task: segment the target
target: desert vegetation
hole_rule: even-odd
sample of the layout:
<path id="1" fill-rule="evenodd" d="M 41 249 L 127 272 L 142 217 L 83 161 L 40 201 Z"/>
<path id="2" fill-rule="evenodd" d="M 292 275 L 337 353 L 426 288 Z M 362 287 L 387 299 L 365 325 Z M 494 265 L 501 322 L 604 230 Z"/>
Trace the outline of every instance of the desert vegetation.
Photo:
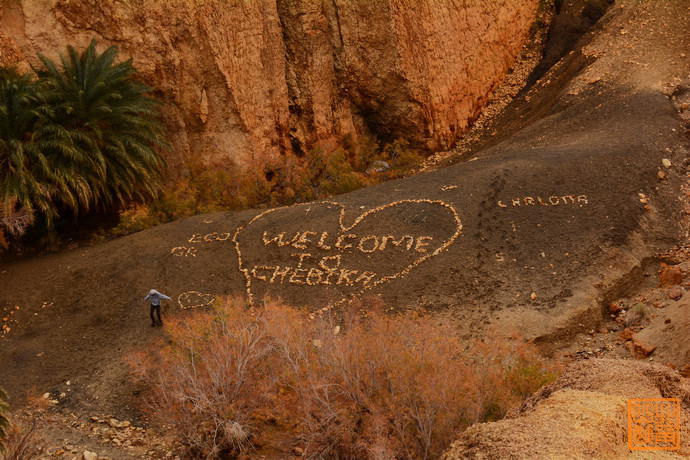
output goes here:
<path id="1" fill-rule="evenodd" d="M 148 96 L 150 88 L 134 79 L 135 70 L 131 60 L 116 63 L 117 49 L 111 46 L 100 54 L 93 40 L 81 54 L 71 47 L 61 56 L 59 65 L 41 54 L 42 67 L 22 76 L 14 70 L 5 68 L 0 71 L 0 245 L 7 247 L 9 237 L 21 235 L 39 217 L 49 228 L 61 211 L 77 215 L 95 207 L 104 207 L 134 199 L 155 196 L 160 187 L 163 160 L 159 150 L 166 147 L 163 127 L 157 119 L 158 102 Z"/>
<path id="2" fill-rule="evenodd" d="M 423 157 L 405 141 L 399 140 L 383 145 L 369 139 L 362 139 L 356 142 L 346 135 L 339 143 L 322 145 L 307 152 L 304 156 L 284 155 L 277 157 L 258 157 L 242 167 L 232 164 L 215 162 L 206 163 L 199 159 L 189 159 L 184 166 L 184 174 L 174 179 L 169 179 L 169 183 L 153 201 L 133 203 L 120 212 L 120 223 L 117 227 L 101 233 L 98 238 L 103 239 L 144 229 L 163 222 L 198 214 L 218 211 L 280 206 L 320 199 L 352 191 L 362 187 L 402 177 L 421 164 Z"/>
<path id="3" fill-rule="evenodd" d="M 38 432 L 38 426 L 43 420 L 46 402 L 43 398 L 31 397 L 24 411 L 24 416 L 21 421 L 15 418 L 11 424 L 10 419 L 9 406 L 7 402 L 7 395 L 0 387 L 0 460 L 23 460 L 37 458 L 42 450 L 42 440 Z"/>
<path id="4" fill-rule="evenodd" d="M 431 316 L 412 312 L 393 314 L 374 300 L 349 305 L 341 314 L 310 320 L 305 312 L 268 300 L 260 310 L 249 308 L 242 299 L 218 299 L 212 312 L 201 312 L 170 322 L 166 327 L 167 339 L 149 352 L 136 353 L 131 360 L 136 378 L 150 389 L 146 408 L 152 418 L 170 428 L 189 456 L 215 458 L 249 453 L 296 454 L 311 458 L 437 458 L 459 432 L 473 423 L 501 418 L 512 405 L 557 376 L 558 367 L 541 359 L 536 350 L 520 342 L 490 339 L 466 346 L 449 327 L 438 324 Z"/>
<path id="5" fill-rule="evenodd" d="M 60 218 L 77 217 L 95 209 L 120 209 L 120 225 L 97 233 L 96 241 L 136 231 L 178 218 L 206 212 L 286 205 L 327 197 L 402 176 L 422 162 L 422 156 L 403 139 L 382 145 L 370 139 L 354 140 L 347 135 L 338 142 L 320 145 L 301 156 L 288 154 L 271 157 L 259 157 L 242 166 L 227 162 L 206 162 L 199 158 L 188 159 L 181 172 L 163 175 L 163 151 L 169 148 L 158 112 L 161 104 L 150 96 L 151 88 L 135 79 L 136 71 L 131 60 L 117 62 L 117 48 L 112 46 L 99 53 L 94 42 L 81 52 L 69 47 L 58 63 L 40 54 L 41 67 L 23 75 L 10 68 L 0 68 L 0 250 L 5 250 L 38 223 L 46 231 Z M 51 232 L 43 246 L 59 245 L 59 239 Z"/>
<path id="6" fill-rule="evenodd" d="M 5 443 L 9 427 L 9 421 L 7 417 L 9 408 L 6 401 L 7 395 L 4 390 L 0 387 L 0 454 L 5 451 L 6 448 Z"/>

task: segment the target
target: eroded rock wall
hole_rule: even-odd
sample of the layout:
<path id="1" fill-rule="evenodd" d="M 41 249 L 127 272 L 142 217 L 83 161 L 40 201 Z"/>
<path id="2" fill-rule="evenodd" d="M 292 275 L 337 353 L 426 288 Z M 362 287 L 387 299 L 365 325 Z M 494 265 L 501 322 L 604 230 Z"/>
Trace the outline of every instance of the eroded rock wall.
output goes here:
<path id="1" fill-rule="evenodd" d="M 446 0 L 304 0 L 128 0 L 6 0 L 2 2 L 2 41 L 13 40 L 28 61 L 35 64 L 37 51 L 55 59 L 69 43 L 81 49 L 95 36 L 102 46 L 117 44 L 123 57 L 132 57 L 142 79 L 155 88 L 157 95 L 167 103 L 164 116 L 175 148 L 174 161 L 193 155 L 238 161 L 285 152 L 301 153 L 317 143 L 337 139 L 346 134 L 374 136 L 387 140 L 403 137 L 420 147 L 435 150 L 449 147 L 473 119 L 507 71 L 521 47 L 536 12 L 538 0 L 472 0 L 461 2 Z"/>

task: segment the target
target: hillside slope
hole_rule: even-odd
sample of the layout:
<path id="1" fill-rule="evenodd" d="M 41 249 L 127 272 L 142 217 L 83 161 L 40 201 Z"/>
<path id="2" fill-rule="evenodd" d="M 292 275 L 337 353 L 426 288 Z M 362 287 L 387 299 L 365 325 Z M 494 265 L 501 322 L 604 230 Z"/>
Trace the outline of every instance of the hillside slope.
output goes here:
<path id="1" fill-rule="evenodd" d="M 687 70 L 687 60 L 670 54 L 685 45 L 682 27 L 641 27 L 661 13 L 634 3 L 609 13 L 606 25 L 586 49 L 592 64 L 571 81 L 559 82 L 559 91 L 550 86 L 581 52 L 572 55 L 532 91 L 532 99 L 544 98 L 539 116 L 529 115 L 530 122 L 509 139 L 477 154 L 474 160 L 337 197 L 331 202 L 303 204 L 277 210 L 214 214 L 185 219 L 101 245 L 5 264 L 0 275 L 0 304 L 5 313 L 16 306 L 18 325 L 4 337 L 3 369 L 9 369 L 10 390 L 26 385 L 26 374 L 41 376 L 35 383 L 42 387 L 79 371 L 89 375 L 115 343 L 140 345 L 150 333 L 142 298 L 152 286 L 173 297 L 175 310 L 197 303 L 193 293 L 209 296 L 249 291 L 257 300 L 266 293 L 317 310 L 352 295 L 379 294 L 393 308 L 427 307 L 445 315 L 467 333 L 480 334 L 488 324 L 532 338 L 564 336 L 580 327 L 591 327 L 601 319 L 600 302 L 610 287 L 644 260 L 677 241 L 676 223 L 682 213 L 678 199 L 688 141 L 682 119 L 661 85 Z M 619 33 L 633 18 L 640 27 L 635 37 Z M 665 14 L 686 6 L 675 1 Z M 98 331 L 100 339 L 89 340 L 89 331 Z M 76 369 L 68 361 L 75 352 Z M 662 165 L 663 158 L 671 161 L 670 169 Z M 614 51 L 593 59 L 607 48 Z"/>
<path id="2" fill-rule="evenodd" d="M 131 416 L 137 391 L 128 381 L 127 352 L 146 345 L 162 331 L 150 327 L 143 298 L 152 287 L 174 298 L 164 309 L 164 317 L 207 305 L 215 295 L 247 293 L 258 303 L 266 293 L 311 310 L 333 309 L 350 296 L 380 295 L 391 309 L 426 308 L 470 338 L 494 328 L 502 334 L 518 333 L 552 351 L 569 344 L 574 334 L 590 330 L 603 321 L 603 307 L 636 283 L 635 274 L 662 252 L 683 240 L 678 223 L 687 213 L 679 199 L 686 180 L 689 138 L 690 52 L 690 1 L 669 2 L 653 7 L 645 0 L 618 1 L 584 40 L 489 127 L 483 147 L 458 156 L 450 166 L 319 202 L 277 209 L 213 214 L 184 219 L 97 246 L 4 263 L 0 270 L 0 319 L 7 317 L 10 330 L 0 338 L 0 380 L 15 399 L 31 387 L 60 394 L 70 380 L 70 392 L 61 404 L 68 411 L 98 411 Z"/>

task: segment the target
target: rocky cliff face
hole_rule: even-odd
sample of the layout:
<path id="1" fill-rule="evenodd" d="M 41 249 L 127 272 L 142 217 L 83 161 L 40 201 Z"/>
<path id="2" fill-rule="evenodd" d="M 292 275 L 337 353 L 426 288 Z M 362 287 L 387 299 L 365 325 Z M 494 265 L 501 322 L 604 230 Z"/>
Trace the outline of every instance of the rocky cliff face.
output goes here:
<path id="1" fill-rule="evenodd" d="M 284 152 L 300 153 L 321 142 L 337 139 L 346 134 L 373 136 L 386 140 L 404 137 L 417 146 L 432 150 L 449 148 L 476 115 L 514 61 L 534 17 L 539 0 L 471 0 L 460 2 L 429 0 L 305 0 L 203 0 L 192 2 L 188 0 L 3 0 L 1 13 L 0 58 L 6 63 L 21 63 L 21 55 L 34 64 L 37 51 L 55 59 L 69 43 L 81 49 L 95 36 L 103 47 L 115 44 L 123 57 L 132 57 L 142 79 L 155 88 L 158 96 L 167 103 L 164 116 L 176 151 L 173 161 L 193 155 L 237 161 Z"/>

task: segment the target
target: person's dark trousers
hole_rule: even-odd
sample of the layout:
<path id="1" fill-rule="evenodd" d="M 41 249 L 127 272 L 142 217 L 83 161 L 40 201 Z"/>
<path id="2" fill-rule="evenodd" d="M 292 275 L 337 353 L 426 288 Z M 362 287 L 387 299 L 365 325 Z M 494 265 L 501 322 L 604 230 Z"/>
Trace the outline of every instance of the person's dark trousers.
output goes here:
<path id="1" fill-rule="evenodd" d="M 156 326 L 156 321 L 154 317 L 154 310 L 157 314 L 158 320 L 158 324 L 162 326 L 162 322 L 160 312 L 160 305 L 153 305 L 152 303 L 150 310 L 150 315 L 152 322 L 152 326 Z"/>

